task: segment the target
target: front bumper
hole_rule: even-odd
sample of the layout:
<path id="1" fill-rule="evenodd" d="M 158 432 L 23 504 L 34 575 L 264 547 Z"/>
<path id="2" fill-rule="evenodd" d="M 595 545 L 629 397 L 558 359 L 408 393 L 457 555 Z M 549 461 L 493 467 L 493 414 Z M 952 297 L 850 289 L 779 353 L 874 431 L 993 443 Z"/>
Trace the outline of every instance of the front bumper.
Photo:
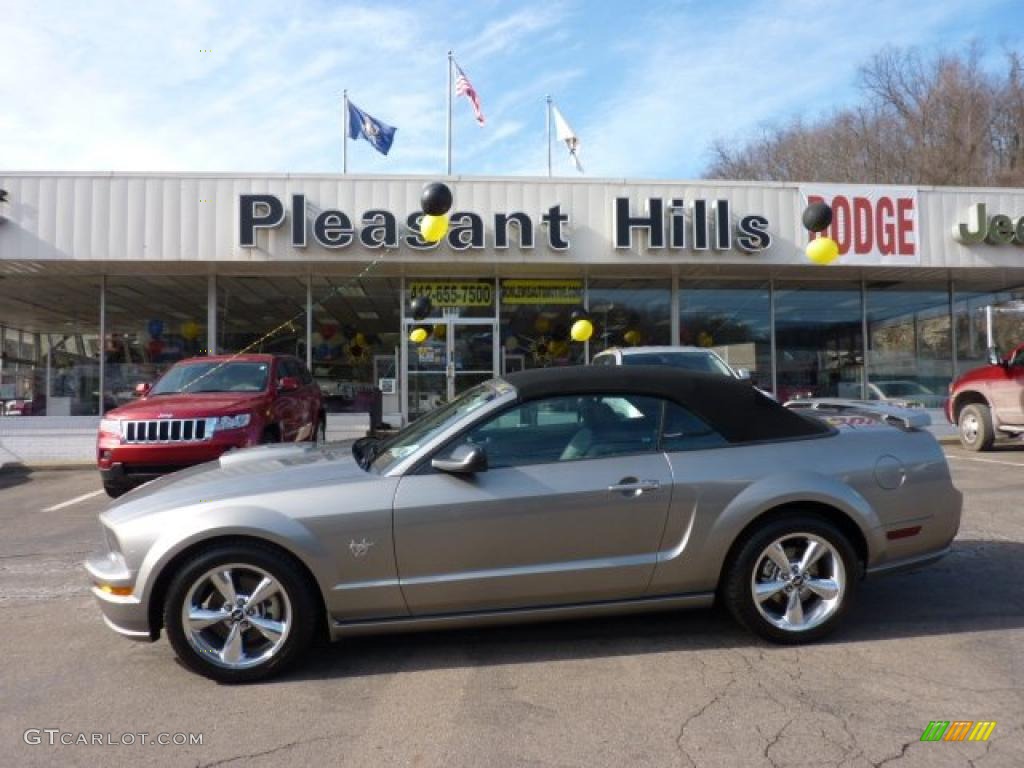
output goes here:
<path id="1" fill-rule="evenodd" d="M 117 436 L 101 432 L 97 442 L 97 464 L 105 485 L 109 487 L 128 489 L 155 478 L 188 467 L 216 460 L 227 451 L 259 444 L 262 429 L 257 423 L 247 428 L 217 433 L 208 440 L 194 442 L 123 444 Z"/>
<path id="2" fill-rule="evenodd" d="M 114 594 L 103 589 L 104 586 L 111 588 L 133 588 L 134 577 L 124 564 L 124 560 L 114 553 L 104 553 L 91 556 L 83 563 L 93 583 L 91 591 L 98 603 L 105 623 L 112 629 L 123 636 L 140 641 L 156 641 L 160 635 L 150 627 L 148 608 L 135 593 L 124 595 Z"/>

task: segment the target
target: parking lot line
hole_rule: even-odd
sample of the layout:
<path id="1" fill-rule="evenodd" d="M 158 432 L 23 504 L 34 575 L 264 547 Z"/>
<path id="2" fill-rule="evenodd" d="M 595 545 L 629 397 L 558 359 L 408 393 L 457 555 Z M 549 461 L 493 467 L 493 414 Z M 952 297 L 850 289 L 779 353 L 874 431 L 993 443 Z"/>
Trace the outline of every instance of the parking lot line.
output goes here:
<path id="1" fill-rule="evenodd" d="M 73 505 L 89 499 L 104 493 L 103 489 L 100 489 L 71 499 L 49 507 L 42 510 L 44 512 L 53 512 Z"/>
<path id="2" fill-rule="evenodd" d="M 1020 467 L 1024 467 L 1024 463 L 997 460 L 953 455 L 946 454 L 948 459 L 971 461 L 985 463 L 997 464 Z"/>

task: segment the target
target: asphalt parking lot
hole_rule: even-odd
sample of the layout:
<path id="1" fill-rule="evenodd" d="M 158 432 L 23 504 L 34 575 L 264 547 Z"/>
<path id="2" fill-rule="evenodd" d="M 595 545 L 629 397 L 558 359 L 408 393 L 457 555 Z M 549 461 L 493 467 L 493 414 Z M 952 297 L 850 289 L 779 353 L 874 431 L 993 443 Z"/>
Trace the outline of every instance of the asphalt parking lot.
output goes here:
<path id="1" fill-rule="evenodd" d="M 1024 447 L 1013 447 L 979 456 L 947 446 L 955 482 L 966 495 L 963 524 L 952 556 L 925 570 L 867 581 L 844 628 L 826 643 L 800 648 L 770 647 L 739 630 L 718 610 L 559 624 L 361 639 L 316 649 L 297 673 L 269 683 L 244 687 L 219 686 L 179 668 L 166 641 L 143 645 L 118 638 L 101 623 L 79 561 L 99 543 L 95 516 L 107 504 L 94 471 L 0 469 L 0 765 L 240 765 L 463 766 L 546 765 L 571 766 L 1022 766 L 1024 757 Z M 59 729 L 60 733 L 108 734 L 116 742 L 129 734 L 202 733 L 202 745 L 98 745 L 57 745 L 25 743 L 26 729 Z M 919 742 L 922 731 L 931 720 L 994 720 L 997 724 L 988 743 Z"/>

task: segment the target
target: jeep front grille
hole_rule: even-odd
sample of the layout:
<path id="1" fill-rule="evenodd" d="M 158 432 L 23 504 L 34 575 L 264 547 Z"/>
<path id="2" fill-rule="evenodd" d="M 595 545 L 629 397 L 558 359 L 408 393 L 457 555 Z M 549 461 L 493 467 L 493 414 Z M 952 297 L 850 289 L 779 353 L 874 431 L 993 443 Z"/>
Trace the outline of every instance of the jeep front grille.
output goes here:
<path id="1" fill-rule="evenodd" d="M 163 419 L 122 422 L 122 442 L 128 444 L 147 444 L 197 442 L 208 440 L 213 436 L 217 418 L 201 418 L 199 419 Z"/>

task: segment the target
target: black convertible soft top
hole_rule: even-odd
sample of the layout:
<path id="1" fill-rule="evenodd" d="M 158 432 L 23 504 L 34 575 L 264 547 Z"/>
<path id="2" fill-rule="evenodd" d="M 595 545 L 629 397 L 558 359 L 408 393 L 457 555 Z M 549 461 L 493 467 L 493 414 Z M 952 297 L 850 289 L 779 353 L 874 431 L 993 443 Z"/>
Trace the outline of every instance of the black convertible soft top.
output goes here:
<path id="1" fill-rule="evenodd" d="M 503 379 L 516 388 L 520 402 L 551 396 L 583 394 L 630 394 L 660 397 L 675 402 L 699 416 L 728 441 L 734 443 L 807 437 L 831 433 L 832 429 L 824 423 L 801 415 L 786 408 L 762 394 L 749 383 L 719 375 L 686 370 L 667 366 L 576 366 L 530 370 L 506 375 Z"/>

